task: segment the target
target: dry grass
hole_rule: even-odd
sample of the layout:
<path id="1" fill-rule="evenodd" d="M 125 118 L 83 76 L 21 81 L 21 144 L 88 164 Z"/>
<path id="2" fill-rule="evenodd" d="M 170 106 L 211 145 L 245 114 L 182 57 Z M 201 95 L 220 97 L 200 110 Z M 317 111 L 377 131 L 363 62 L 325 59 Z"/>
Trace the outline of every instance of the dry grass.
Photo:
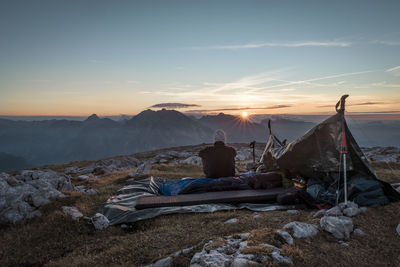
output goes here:
<path id="1" fill-rule="evenodd" d="M 309 211 L 300 211 L 297 215 L 278 211 L 260 213 L 261 217 L 253 218 L 253 212 L 246 210 L 226 211 L 210 213 L 168 215 L 134 223 L 132 227 L 125 230 L 118 226 L 113 226 L 101 231 L 96 231 L 84 221 L 74 221 L 68 216 L 61 212 L 61 205 L 76 205 L 87 216 L 92 216 L 100 206 L 123 185 L 130 170 L 111 174 L 98 179 L 93 178 L 79 183 L 98 190 L 98 195 L 85 195 L 75 192 L 46 206 L 41 207 L 42 216 L 18 225 L 0 228 L 0 252 L 1 266 L 28 266 L 37 265 L 60 266 L 136 266 L 150 263 L 182 249 L 194 246 L 198 252 L 208 240 L 221 240 L 222 236 L 250 232 L 248 240 L 251 246 L 248 252 L 269 253 L 266 249 L 258 246 L 262 243 L 274 244 L 276 238 L 274 231 L 282 228 L 285 224 L 295 220 L 316 224 L 319 220 L 313 219 Z M 400 238 L 396 233 L 395 229 L 400 220 L 400 203 L 393 203 L 387 206 L 376 208 L 369 208 L 367 212 L 354 218 L 355 227 L 362 229 L 368 235 L 359 237 L 354 235 L 349 242 L 349 247 L 343 247 L 329 234 L 322 232 L 312 239 L 295 239 L 295 246 L 282 246 L 282 254 L 292 257 L 295 266 L 374 266 L 378 265 L 393 266 L 400 266 Z M 171 166 L 156 163 L 150 175 L 169 178 L 194 177 L 202 177 L 200 166 L 179 165 Z M 383 168 L 376 168 L 379 178 L 392 182 L 400 180 L 398 174 Z M 194 252 L 177 258 L 173 261 L 176 266 L 187 266 Z M 231 224 L 223 224 L 229 218 L 237 218 L 239 222 Z"/>

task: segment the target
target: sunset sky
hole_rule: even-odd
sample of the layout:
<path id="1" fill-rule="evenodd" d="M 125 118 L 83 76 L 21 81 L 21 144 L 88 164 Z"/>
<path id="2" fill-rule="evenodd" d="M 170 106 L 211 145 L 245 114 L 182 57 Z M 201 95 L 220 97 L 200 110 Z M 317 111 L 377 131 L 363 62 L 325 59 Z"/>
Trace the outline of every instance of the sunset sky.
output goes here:
<path id="1" fill-rule="evenodd" d="M 333 106 L 343 93 L 350 93 L 348 112 L 400 113 L 400 1 L 221 1 L 98 1 L 57 1 L 29 1 L 9 0 L 0 3 L 0 115 L 88 115 L 95 113 L 102 115 L 135 114 L 147 108 L 179 108 L 181 112 L 202 113 L 224 113 L 238 114 L 245 110 L 250 114 L 263 113 L 308 114 L 333 112 Z"/>

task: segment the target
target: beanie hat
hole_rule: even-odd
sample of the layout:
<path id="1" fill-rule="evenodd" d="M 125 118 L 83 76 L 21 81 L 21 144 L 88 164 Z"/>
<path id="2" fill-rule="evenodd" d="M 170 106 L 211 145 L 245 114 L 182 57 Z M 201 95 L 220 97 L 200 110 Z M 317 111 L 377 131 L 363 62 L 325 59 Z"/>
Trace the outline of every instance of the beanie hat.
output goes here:
<path id="1" fill-rule="evenodd" d="M 215 131 L 214 136 L 214 141 L 217 142 L 221 142 L 225 143 L 226 141 L 226 135 L 224 131 L 220 129 L 219 129 Z"/>

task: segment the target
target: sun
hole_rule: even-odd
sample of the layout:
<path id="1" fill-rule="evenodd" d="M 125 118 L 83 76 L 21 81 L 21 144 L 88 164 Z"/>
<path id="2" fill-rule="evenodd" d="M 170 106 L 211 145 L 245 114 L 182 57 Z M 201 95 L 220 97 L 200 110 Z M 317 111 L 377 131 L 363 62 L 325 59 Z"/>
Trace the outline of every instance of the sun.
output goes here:
<path id="1" fill-rule="evenodd" d="M 248 113 L 246 112 L 242 112 L 241 116 L 243 120 L 244 119 L 247 119 L 248 117 Z"/>

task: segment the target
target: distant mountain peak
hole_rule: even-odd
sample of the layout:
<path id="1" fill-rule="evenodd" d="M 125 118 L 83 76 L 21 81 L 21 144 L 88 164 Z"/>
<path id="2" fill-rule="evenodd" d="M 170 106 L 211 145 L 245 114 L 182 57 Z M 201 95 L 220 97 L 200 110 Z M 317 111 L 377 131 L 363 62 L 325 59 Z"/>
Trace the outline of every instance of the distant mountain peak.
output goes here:
<path id="1" fill-rule="evenodd" d="M 96 115 L 98 114 L 93 114 L 89 116 L 85 121 L 93 121 L 101 119 Z"/>

